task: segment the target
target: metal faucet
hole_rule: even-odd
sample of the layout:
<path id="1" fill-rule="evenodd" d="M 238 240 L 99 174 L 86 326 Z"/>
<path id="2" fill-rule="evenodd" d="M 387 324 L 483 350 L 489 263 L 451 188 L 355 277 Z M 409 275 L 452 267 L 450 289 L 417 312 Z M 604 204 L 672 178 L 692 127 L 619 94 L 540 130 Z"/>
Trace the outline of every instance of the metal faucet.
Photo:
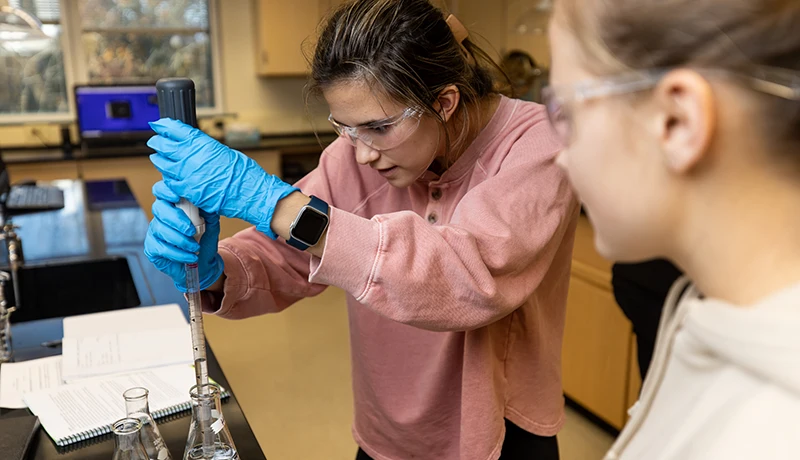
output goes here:
<path id="1" fill-rule="evenodd" d="M 13 350 L 11 338 L 10 321 L 10 317 L 17 307 L 8 307 L 5 292 L 5 288 L 8 282 L 11 278 L 8 272 L 0 271 L 0 363 L 12 362 L 13 358 Z"/>
<path id="2" fill-rule="evenodd" d="M 19 270 L 24 264 L 24 257 L 21 240 L 15 230 L 19 229 L 19 226 L 14 225 L 9 218 L 4 224 L 0 233 L 0 239 L 4 240 L 7 248 L 9 264 L 11 269 L 11 279 L 13 287 L 15 307 L 19 308 L 22 306 L 19 282 Z"/>

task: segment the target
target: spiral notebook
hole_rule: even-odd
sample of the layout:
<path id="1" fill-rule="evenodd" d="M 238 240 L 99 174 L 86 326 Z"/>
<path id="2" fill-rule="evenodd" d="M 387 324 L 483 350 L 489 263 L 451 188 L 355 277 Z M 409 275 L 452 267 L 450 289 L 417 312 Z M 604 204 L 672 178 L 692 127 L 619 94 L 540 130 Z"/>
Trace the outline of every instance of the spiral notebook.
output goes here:
<path id="1" fill-rule="evenodd" d="M 195 383 L 195 373 L 191 366 L 180 365 L 165 367 L 119 376 L 90 379 L 57 387 L 25 394 L 24 401 L 32 412 L 39 417 L 42 426 L 58 446 L 64 446 L 96 437 L 111 432 L 112 424 L 126 415 L 124 401 L 122 395 L 125 390 L 134 387 L 143 387 L 149 389 L 149 402 L 152 416 L 157 420 L 166 416 L 191 409 L 189 390 Z M 222 399 L 230 396 L 226 389 L 221 389 Z"/>

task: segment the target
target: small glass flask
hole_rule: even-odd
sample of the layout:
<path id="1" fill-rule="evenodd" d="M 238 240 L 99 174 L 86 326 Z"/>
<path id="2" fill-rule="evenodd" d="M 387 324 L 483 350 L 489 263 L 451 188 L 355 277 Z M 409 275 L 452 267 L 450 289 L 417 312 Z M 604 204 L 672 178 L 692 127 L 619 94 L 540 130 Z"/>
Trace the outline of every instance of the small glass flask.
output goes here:
<path id="1" fill-rule="evenodd" d="M 139 419 L 129 418 L 125 418 L 117 421 L 113 425 L 113 432 L 115 435 L 115 449 L 112 460 L 149 460 L 140 439 L 140 432 L 142 427 L 142 423 Z"/>
<path id="2" fill-rule="evenodd" d="M 164 440 L 153 418 L 150 413 L 148 399 L 149 393 L 147 389 L 142 387 L 136 387 L 126 390 L 123 394 L 125 401 L 127 416 L 141 421 L 142 425 L 141 432 L 141 441 L 150 460 L 171 460 L 171 456 Z"/>
<path id="3" fill-rule="evenodd" d="M 194 385 L 189 392 L 192 402 L 192 418 L 184 456 L 184 460 L 238 460 L 239 456 L 223 417 L 220 400 L 220 388 L 215 384 Z"/>

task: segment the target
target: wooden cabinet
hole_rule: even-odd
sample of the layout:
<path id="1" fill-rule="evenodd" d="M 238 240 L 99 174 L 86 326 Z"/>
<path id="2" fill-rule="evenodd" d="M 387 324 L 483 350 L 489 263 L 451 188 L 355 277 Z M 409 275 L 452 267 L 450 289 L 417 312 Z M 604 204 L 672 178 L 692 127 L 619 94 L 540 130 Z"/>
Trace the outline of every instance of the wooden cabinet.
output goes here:
<path id="1" fill-rule="evenodd" d="M 577 230 L 567 310 L 563 354 L 563 386 L 566 395 L 615 428 L 621 429 L 627 419 L 627 410 L 636 400 L 640 383 L 636 359 L 635 342 L 631 324 L 616 304 L 611 287 L 611 263 L 595 252 L 592 229 L 587 219 L 582 217 Z"/>
<path id="2" fill-rule="evenodd" d="M 598 287 L 595 282 L 573 272 L 569 293 L 563 356 L 563 383 L 565 393 L 573 399 L 613 426 L 621 427 L 625 420 L 624 416 L 628 397 L 627 391 L 631 333 L 631 325 L 619 309 L 610 290 Z"/>
<path id="3" fill-rule="evenodd" d="M 306 54 L 311 58 L 321 23 L 333 9 L 348 0 L 254 0 L 255 53 L 256 74 L 265 77 L 302 76 L 310 72 Z M 462 0 L 469 21 L 479 23 L 476 32 L 487 35 L 491 42 L 504 33 L 505 18 L 503 9 L 482 0 Z M 434 5 L 446 11 L 451 11 L 453 0 L 433 0 Z M 497 27 L 502 21 L 502 27 Z"/>
<path id="4" fill-rule="evenodd" d="M 294 76 L 308 74 L 308 63 L 304 54 L 312 52 L 318 26 L 321 20 L 338 0 L 255 0 L 256 55 L 255 59 L 258 76 Z"/>
<path id="5" fill-rule="evenodd" d="M 631 352 L 630 357 L 630 367 L 628 383 L 628 393 L 626 406 L 631 407 L 638 401 L 642 383 L 638 362 L 636 338 L 635 334 L 631 336 L 631 344 L 630 348 Z"/>
<path id="6" fill-rule="evenodd" d="M 270 77 L 307 75 L 308 63 L 303 52 L 312 53 L 320 23 L 330 11 L 347 0 L 252 0 L 254 4 L 255 48 L 256 52 L 255 60 L 257 75 Z M 533 3 L 510 0 L 501 0 L 490 2 L 483 0 L 432 0 L 433 4 L 446 12 L 454 12 L 472 33 L 471 39 L 496 58 L 510 49 L 520 49 L 528 52 L 541 64 L 549 66 L 550 57 L 546 35 L 519 35 L 514 32 L 515 25 L 524 14 L 533 7 Z"/>

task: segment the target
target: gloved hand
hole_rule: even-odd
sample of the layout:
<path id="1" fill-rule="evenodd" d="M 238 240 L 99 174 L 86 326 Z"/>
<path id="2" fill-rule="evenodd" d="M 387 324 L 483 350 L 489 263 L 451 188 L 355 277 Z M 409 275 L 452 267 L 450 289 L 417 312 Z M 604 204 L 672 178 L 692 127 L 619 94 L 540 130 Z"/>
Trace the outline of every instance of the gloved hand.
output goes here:
<path id="1" fill-rule="evenodd" d="M 220 231 L 219 215 L 200 210 L 200 214 L 206 220 L 205 231 L 198 244 L 195 240 L 196 229 L 186 214 L 175 206 L 181 198 L 168 188 L 162 180 L 153 186 L 153 193 L 157 199 L 152 208 L 154 218 L 150 224 L 144 244 L 144 252 L 147 258 L 162 272 L 171 277 L 180 292 L 187 292 L 185 264 L 198 262 L 200 289 L 204 290 L 213 285 L 223 273 L 224 265 L 217 248 Z"/>
<path id="2" fill-rule="evenodd" d="M 244 220 L 254 225 L 260 231 L 273 239 L 278 238 L 270 226 L 277 202 L 298 189 L 267 173 L 253 159 L 224 145 L 197 129 L 175 120 L 165 118 L 149 124 L 157 134 L 148 141 L 148 145 L 158 153 L 151 155 L 151 161 L 162 174 L 169 189 L 206 212 Z"/>

